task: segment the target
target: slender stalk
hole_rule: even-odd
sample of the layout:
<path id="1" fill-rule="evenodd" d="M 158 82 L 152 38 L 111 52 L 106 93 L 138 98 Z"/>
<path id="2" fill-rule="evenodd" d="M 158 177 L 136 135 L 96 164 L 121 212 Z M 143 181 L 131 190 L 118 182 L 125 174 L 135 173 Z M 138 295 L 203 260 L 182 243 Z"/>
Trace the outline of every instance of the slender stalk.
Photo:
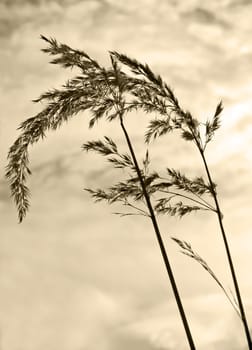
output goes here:
<path id="1" fill-rule="evenodd" d="M 215 211 L 214 207 L 213 209 L 209 204 L 206 204 L 191 197 L 178 193 L 172 191 L 160 190 L 158 190 L 162 193 L 166 193 L 169 194 L 174 195 L 174 197 L 178 196 L 192 201 L 203 206 L 205 210 Z"/>
<path id="2" fill-rule="evenodd" d="M 126 202 L 126 205 L 138 211 L 139 211 L 139 215 L 141 215 L 145 216 L 150 217 L 150 216 L 146 211 L 141 209 L 142 208 L 139 208 L 136 206 L 128 202 Z M 136 215 L 135 213 L 134 215 Z"/>
<path id="3" fill-rule="evenodd" d="M 137 160 L 135 154 L 133 147 L 126 129 L 123 122 L 123 111 L 120 114 L 120 121 L 121 127 L 124 133 L 127 143 L 129 149 L 134 163 L 137 174 L 142 188 L 144 197 L 150 214 L 150 216 L 154 229 L 159 245 L 161 252 L 166 268 L 168 275 L 176 301 L 180 314 L 190 348 L 192 350 L 196 350 L 192 336 L 189 326 L 182 303 L 175 280 L 167 254 L 165 248 L 161 235 L 154 211 L 152 206 L 151 201 L 144 182 Z"/>
<path id="4" fill-rule="evenodd" d="M 227 238 L 223 224 L 222 220 L 223 218 L 215 189 L 211 176 L 209 168 L 207 164 L 203 149 L 199 148 L 200 153 L 202 158 L 207 175 L 211 189 L 212 194 L 216 207 L 216 214 L 217 214 L 221 232 L 229 264 L 234 285 L 237 299 L 240 311 L 241 317 L 241 319 L 243 323 L 246 336 L 249 350 L 252 350 L 252 342 L 250 333 L 245 312 L 237 279 L 232 258 Z"/>

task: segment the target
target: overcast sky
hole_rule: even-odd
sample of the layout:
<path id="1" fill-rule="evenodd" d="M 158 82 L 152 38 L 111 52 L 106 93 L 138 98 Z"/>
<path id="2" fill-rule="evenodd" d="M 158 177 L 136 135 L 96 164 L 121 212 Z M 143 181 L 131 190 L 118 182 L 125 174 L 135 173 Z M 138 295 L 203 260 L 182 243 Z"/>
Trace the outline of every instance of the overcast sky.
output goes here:
<path id="1" fill-rule="evenodd" d="M 252 285 L 250 264 L 252 251 L 251 224 L 252 125 L 251 121 L 252 93 L 252 49 L 251 2 L 244 0 L 214 0 L 210 1 L 190 0 L 89 0 L 0 0 L 0 90 L 0 226 L 0 350 L 119 350 L 182 350 L 188 347 L 152 228 L 147 219 L 138 216 L 122 218 L 112 215 L 116 208 L 94 203 L 82 188 L 108 186 L 114 183 L 119 175 L 101 158 L 83 153 L 80 147 L 85 141 L 107 135 L 113 137 L 122 148 L 126 145 L 117 125 L 103 123 L 88 131 L 88 113 L 78 115 L 56 132 L 48 134 L 46 139 L 30 148 L 32 176 L 29 182 L 32 194 L 30 211 L 22 224 L 18 224 L 17 214 L 3 175 L 8 149 L 18 134 L 17 127 L 23 120 L 38 113 L 44 106 L 30 102 L 44 91 L 59 86 L 74 73 L 48 64 L 50 58 L 39 50 L 45 46 L 39 38 L 40 34 L 52 37 L 75 48 L 81 49 L 105 65 L 109 63 L 107 51 L 116 50 L 147 63 L 173 87 L 182 106 L 202 120 L 211 117 L 219 101 L 223 100 L 222 126 L 209 146 L 207 156 L 219 193 L 226 227 L 249 320 L 252 326 Z M 202 268 L 181 254 L 169 237 L 173 235 L 191 242 L 193 248 L 205 258 L 227 288 L 232 286 L 217 222 L 213 214 L 203 213 L 189 216 L 181 220 L 164 217 L 159 221 L 194 337 L 199 349 L 246 350 L 245 339 L 240 321 L 223 294 Z M 173 135 L 151 146 L 150 151 L 154 165 L 161 169 L 165 166 L 183 169 L 188 175 L 204 174 L 199 156 L 190 144 Z M 129 115 L 127 124 L 140 160 L 145 152 L 143 140 L 146 115 Z"/>

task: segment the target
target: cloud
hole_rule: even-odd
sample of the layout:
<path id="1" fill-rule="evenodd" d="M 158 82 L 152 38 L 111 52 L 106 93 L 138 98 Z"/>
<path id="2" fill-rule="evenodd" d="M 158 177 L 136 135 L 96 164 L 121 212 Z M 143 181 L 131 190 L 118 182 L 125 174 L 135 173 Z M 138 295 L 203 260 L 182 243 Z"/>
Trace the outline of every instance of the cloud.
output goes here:
<path id="1" fill-rule="evenodd" d="M 115 336 L 113 340 L 109 346 L 108 350 L 119 350 L 117 349 L 126 350 L 130 350 L 128 349 L 135 350 L 158 350 L 158 348 L 149 341 L 149 340 L 142 337 L 137 336 L 134 334 L 129 333 L 125 332 L 126 333 L 119 333 L 119 335 Z"/>
<path id="2" fill-rule="evenodd" d="M 203 24 L 210 25 L 216 25 L 226 27 L 227 23 L 226 22 L 219 19 L 217 14 L 206 8 L 201 7 L 197 7 L 192 10 L 187 12 L 182 13 L 182 15 L 186 21 L 195 21 Z"/>
<path id="3" fill-rule="evenodd" d="M 213 295 L 215 294 L 188 299 L 183 299 L 194 340 L 197 347 L 207 350 L 214 347 L 229 350 L 229 349 L 236 350 L 245 349 L 246 346 L 241 322 L 228 303 L 225 303 L 222 295 Z M 129 326 L 130 330 L 145 337 L 150 340 L 154 347 L 161 349 L 187 349 L 188 347 L 184 330 L 178 313 L 175 312 L 175 306 L 170 303 L 166 303 L 157 305 L 150 311 L 145 314 L 142 319 Z"/>
<path id="4" fill-rule="evenodd" d="M 228 5 L 228 6 L 232 7 L 236 7 L 234 8 L 242 6 L 243 7 L 251 5 L 251 2 L 248 0 L 231 0 Z"/>
<path id="5" fill-rule="evenodd" d="M 61 290 L 57 284 L 46 287 L 49 281 L 44 280 L 44 285 L 40 285 L 40 291 L 34 286 L 31 287 L 37 295 L 38 304 L 31 294 L 28 300 L 21 289 L 19 295 L 19 303 L 16 304 L 15 312 L 9 304 L 8 309 L 1 304 L 3 318 L 1 324 L 1 330 L 3 335 L 1 344 L 4 348 L 13 349 L 17 348 L 30 350 L 34 349 L 41 350 L 45 347 L 67 350 L 72 349 L 90 348 L 94 345 L 102 350 L 106 350 L 113 344 L 115 335 L 120 324 L 128 315 L 127 311 L 123 305 L 118 303 L 114 298 L 103 292 L 88 286 L 74 286 L 62 286 Z M 13 338 L 13 330 L 16 334 Z"/>
<path id="6" fill-rule="evenodd" d="M 44 1 L 31 1 L 23 0 L 19 1 L 3 1 L 0 5 L 2 25 L 1 26 L 0 38 L 4 40 L 8 39 L 9 40 L 13 39 L 13 37 L 20 29 L 22 33 L 25 27 L 32 27 L 34 23 L 43 23 L 43 19 L 48 18 L 48 15 L 51 19 L 61 14 L 63 8 L 61 5 L 64 3 L 53 1 L 47 1 L 46 6 Z"/>

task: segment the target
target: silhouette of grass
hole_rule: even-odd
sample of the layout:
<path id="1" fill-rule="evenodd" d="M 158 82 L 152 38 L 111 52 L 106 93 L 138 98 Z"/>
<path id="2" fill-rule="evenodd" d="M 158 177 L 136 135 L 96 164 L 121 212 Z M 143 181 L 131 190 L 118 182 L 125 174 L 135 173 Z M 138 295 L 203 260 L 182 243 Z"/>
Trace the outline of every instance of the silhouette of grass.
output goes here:
<path id="1" fill-rule="evenodd" d="M 109 68 L 105 68 L 83 51 L 73 49 L 67 45 L 59 43 L 54 39 L 41 36 L 48 46 L 41 50 L 53 57 L 51 63 L 67 68 L 77 68 L 80 73 L 66 82 L 61 89 L 51 89 L 40 96 L 33 102 L 43 102 L 46 106 L 41 112 L 20 124 L 20 135 L 9 149 L 6 175 L 10 184 L 10 189 L 18 210 L 19 222 L 22 222 L 29 208 L 29 190 L 26 184 L 27 177 L 32 173 L 29 168 L 28 147 L 45 137 L 48 130 L 55 130 L 77 114 L 88 110 L 91 114 L 88 127 L 93 128 L 101 118 L 119 123 L 123 135 L 128 149 L 128 153 L 121 153 L 111 137 L 105 136 L 103 140 L 87 141 L 82 147 L 86 152 L 93 151 L 105 157 L 112 167 L 125 170 L 127 178 L 106 189 L 86 189 L 97 202 L 105 201 L 109 204 L 120 202 L 131 211 L 118 213 L 123 216 L 142 215 L 150 219 L 157 239 L 185 331 L 190 350 L 196 349 L 168 257 L 158 225 L 157 216 L 167 214 L 181 218 L 186 215 L 201 210 L 210 211 L 217 215 L 218 220 L 233 280 L 237 302 L 231 299 L 221 283 L 205 261 L 193 251 L 190 244 L 177 238 L 172 239 L 181 246 L 183 254 L 188 255 L 203 266 L 214 279 L 226 295 L 240 317 L 245 331 L 249 349 L 252 350 L 252 344 L 245 313 L 223 222 L 223 217 L 218 200 L 216 186 L 212 178 L 205 154 L 206 149 L 220 125 L 220 115 L 223 109 L 221 101 L 217 106 L 212 119 L 201 124 L 189 111 L 183 110 L 173 91 L 161 77 L 153 72 L 147 64 L 143 64 L 123 54 L 111 51 L 109 55 L 111 64 Z M 138 161 L 130 136 L 125 125 L 125 116 L 132 111 L 143 111 L 148 114 L 155 114 L 155 118 L 151 119 L 145 133 L 145 144 L 177 130 L 184 140 L 195 145 L 200 154 L 206 174 L 206 179 L 199 177 L 191 179 L 180 171 L 170 168 L 166 168 L 166 176 L 162 176 L 156 171 L 150 171 L 150 156 L 147 148 L 143 162 Z M 204 135 L 200 132 L 204 128 Z"/>

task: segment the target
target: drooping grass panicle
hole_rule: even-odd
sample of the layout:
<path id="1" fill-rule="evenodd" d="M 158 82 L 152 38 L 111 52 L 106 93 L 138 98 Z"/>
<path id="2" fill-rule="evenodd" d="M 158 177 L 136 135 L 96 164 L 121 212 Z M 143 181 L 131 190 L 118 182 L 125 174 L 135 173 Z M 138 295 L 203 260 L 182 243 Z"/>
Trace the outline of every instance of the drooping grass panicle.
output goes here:
<path id="1" fill-rule="evenodd" d="M 29 192 L 26 186 L 26 181 L 27 177 L 30 173 L 28 166 L 28 147 L 43 138 L 48 130 L 54 130 L 60 127 L 62 123 L 66 121 L 81 110 L 83 111 L 91 107 L 91 99 L 85 100 L 82 95 L 75 96 L 73 91 L 73 97 L 60 98 L 53 102 L 50 102 L 46 108 L 35 116 L 28 119 L 20 125 L 21 134 L 10 149 L 8 156 L 8 164 L 6 170 L 6 175 L 10 182 L 11 186 L 11 192 L 18 207 L 20 223 L 22 221 L 29 206 L 28 196 Z"/>
<path id="2" fill-rule="evenodd" d="M 132 94 L 137 97 L 137 101 L 142 109 L 147 112 L 158 112 L 159 116 L 152 120 L 151 120 L 146 133 L 146 142 L 148 143 L 153 138 L 164 135 L 169 132 L 175 129 L 181 129 L 183 138 L 190 141 L 200 142 L 199 122 L 192 116 L 190 112 L 183 110 L 179 103 L 179 102 L 173 91 L 161 77 L 161 76 L 154 73 L 147 64 L 144 65 L 138 61 L 129 57 L 126 55 L 113 52 L 112 54 L 122 63 L 130 68 L 132 72 L 138 76 L 144 77 L 141 85 L 136 85 L 135 89 L 130 90 Z M 216 112 L 219 114 L 220 107 Z"/>
<path id="3" fill-rule="evenodd" d="M 164 82 L 160 75 L 155 74 L 147 64 L 143 64 L 136 60 L 124 54 L 121 54 L 114 51 L 110 53 L 119 61 L 130 69 L 132 73 L 140 77 L 141 80 L 140 88 L 142 87 L 146 89 L 145 93 L 150 94 L 151 92 L 151 96 L 155 95 L 164 98 L 170 102 L 170 107 L 175 107 L 180 109 L 178 100 L 174 94 L 172 89 Z M 134 93 L 138 90 L 133 90 Z M 144 78 L 144 80 L 141 79 Z"/>
<path id="4" fill-rule="evenodd" d="M 20 125 L 21 134 L 10 149 L 8 156 L 8 164 L 6 170 L 6 175 L 9 180 L 11 188 L 11 192 L 17 206 L 19 215 L 19 221 L 21 222 L 26 214 L 29 206 L 29 191 L 26 185 L 27 176 L 31 173 L 28 166 L 28 147 L 44 137 L 49 129 L 54 130 L 58 128 L 71 117 L 82 111 L 90 109 L 93 116 L 90 122 L 90 126 L 93 126 L 96 121 L 110 110 L 114 105 L 114 101 L 109 101 L 110 93 L 107 86 L 107 79 L 110 79 L 112 86 L 115 81 L 112 71 L 101 68 L 96 61 L 91 59 L 88 55 L 81 51 L 75 50 L 63 44 L 58 44 L 56 40 L 52 39 L 48 39 L 42 36 L 42 40 L 43 38 L 50 46 L 42 51 L 55 55 L 59 55 L 60 59 L 55 59 L 53 63 L 69 67 L 77 66 L 81 69 L 83 74 L 76 77 L 70 80 L 64 85 L 62 89 L 54 89 L 43 94 L 34 101 L 39 102 L 45 101 L 47 104 L 43 110 L 35 116 L 28 119 Z"/>
<path id="5" fill-rule="evenodd" d="M 232 294 L 230 296 L 225 288 L 216 275 L 204 259 L 197 253 L 193 250 L 191 244 L 183 240 L 181 240 L 175 237 L 171 237 L 171 239 L 179 245 L 181 249 L 181 253 L 190 257 L 195 261 L 201 265 L 211 276 L 222 290 L 228 299 L 234 309 L 241 319 L 241 315 L 237 306 L 238 305 L 236 300 Z"/>
<path id="6" fill-rule="evenodd" d="M 176 128 L 180 122 L 180 119 L 185 119 L 187 116 L 187 112 L 183 111 L 173 91 L 163 80 L 160 75 L 156 75 L 147 64 L 143 64 L 136 60 L 131 58 L 126 55 L 115 52 L 111 52 L 113 56 L 132 71 L 133 75 L 134 74 L 141 78 L 139 79 L 132 78 L 128 80 L 131 82 L 129 91 L 136 99 L 130 102 L 131 106 L 133 106 L 137 109 L 140 108 L 148 113 L 157 112 L 159 117 L 151 121 L 147 132 L 146 133 L 146 142 L 150 142 L 151 138 L 163 135 L 168 132 L 173 128 Z M 176 118 L 172 119 L 172 115 L 176 116 Z"/>

